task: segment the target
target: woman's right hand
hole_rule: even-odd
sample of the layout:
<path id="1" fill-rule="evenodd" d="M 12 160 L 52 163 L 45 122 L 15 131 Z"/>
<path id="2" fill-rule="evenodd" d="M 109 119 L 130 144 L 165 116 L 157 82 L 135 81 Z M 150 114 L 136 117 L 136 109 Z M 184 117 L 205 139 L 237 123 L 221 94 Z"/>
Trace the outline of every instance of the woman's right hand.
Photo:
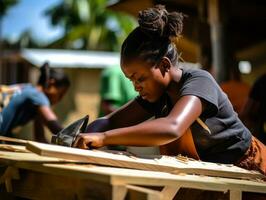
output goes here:
<path id="1" fill-rule="evenodd" d="M 104 146 L 105 133 L 103 132 L 98 132 L 96 133 L 82 133 L 78 135 L 73 145 L 73 147 L 75 147 L 83 149 L 99 148 Z"/>

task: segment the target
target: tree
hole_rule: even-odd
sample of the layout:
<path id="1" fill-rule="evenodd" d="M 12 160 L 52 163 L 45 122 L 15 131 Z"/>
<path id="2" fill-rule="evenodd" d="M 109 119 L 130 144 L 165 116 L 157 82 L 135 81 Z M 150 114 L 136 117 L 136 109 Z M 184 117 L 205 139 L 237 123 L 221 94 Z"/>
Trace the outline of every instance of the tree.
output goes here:
<path id="1" fill-rule="evenodd" d="M 3 18 L 6 14 L 9 9 L 13 6 L 18 3 L 18 0 L 0 0 L 0 51 L 2 48 L 2 22 Z"/>
<path id="2" fill-rule="evenodd" d="M 124 39 L 132 29 L 136 26 L 136 22 L 134 18 L 124 14 L 120 13 L 116 13 L 110 10 L 106 9 L 107 4 L 107 0 L 65 0 L 55 6 L 45 11 L 45 15 L 49 17 L 52 25 L 56 26 L 60 25 L 64 27 L 65 32 L 63 37 L 50 45 L 50 47 L 72 48 L 96 50 L 119 50 L 121 44 Z"/>

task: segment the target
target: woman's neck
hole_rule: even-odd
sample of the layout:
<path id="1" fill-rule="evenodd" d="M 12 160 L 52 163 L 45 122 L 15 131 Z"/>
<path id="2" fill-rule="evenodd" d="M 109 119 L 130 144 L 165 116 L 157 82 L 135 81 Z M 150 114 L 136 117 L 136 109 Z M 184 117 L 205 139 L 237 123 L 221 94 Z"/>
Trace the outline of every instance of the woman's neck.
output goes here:
<path id="1" fill-rule="evenodd" d="M 168 86 L 167 91 L 171 91 L 173 90 L 177 91 L 176 90 L 178 87 L 180 80 L 181 80 L 183 71 L 181 69 L 173 67 L 172 66 L 169 72 L 170 74 L 171 79 L 170 77 L 170 81 L 171 80 Z"/>
<path id="2" fill-rule="evenodd" d="M 170 72 L 171 80 L 167 88 L 167 93 L 170 97 L 173 102 L 175 102 L 176 101 L 178 97 L 177 95 L 179 90 L 181 86 L 180 85 L 180 81 L 182 77 L 182 70 L 178 68 L 173 68 L 175 67 L 171 68 Z"/>

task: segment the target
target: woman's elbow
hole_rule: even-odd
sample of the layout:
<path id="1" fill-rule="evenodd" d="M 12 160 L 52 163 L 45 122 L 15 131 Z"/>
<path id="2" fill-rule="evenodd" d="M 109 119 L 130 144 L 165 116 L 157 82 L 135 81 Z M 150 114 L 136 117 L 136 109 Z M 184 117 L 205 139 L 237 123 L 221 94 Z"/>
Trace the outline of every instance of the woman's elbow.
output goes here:
<path id="1" fill-rule="evenodd" d="M 168 119 L 168 132 L 169 136 L 173 138 L 173 139 L 177 139 L 181 136 L 180 132 L 181 134 L 181 126 L 179 121 L 178 120 Z"/>

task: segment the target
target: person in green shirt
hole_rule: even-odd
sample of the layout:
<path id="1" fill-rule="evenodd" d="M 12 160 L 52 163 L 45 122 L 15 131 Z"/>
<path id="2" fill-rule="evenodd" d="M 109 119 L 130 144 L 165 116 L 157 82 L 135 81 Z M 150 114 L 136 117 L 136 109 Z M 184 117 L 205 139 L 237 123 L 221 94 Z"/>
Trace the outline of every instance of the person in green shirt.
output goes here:
<path id="1" fill-rule="evenodd" d="M 129 79 L 126 78 L 123 74 L 120 67 L 118 66 L 111 66 L 113 67 L 105 68 L 103 71 L 101 75 L 101 86 L 100 91 L 101 101 L 100 106 L 99 117 L 101 117 L 106 115 L 114 111 L 128 102 L 137 96 L 137 92 L 135 91 L 133 86 Z"/>
<path id="2" fill-rule="evenodd" d="M 101 100 L 99 112 L 99 117 L 102 117 L 110 113 L 111 113 L 125 104 L 129 101 L 133 99 L 138 95 L 129 79 L 126 78 L 123 74 L 120 67 L 118 66 L 112 66 L 108 68 L 105 68 L 102 72 L 101 77 L 101 81 L 100 92 Z M 109 151 L 110 150 L 117 150 L 124 151 L 127 149 L 125 146 L 119 145 L 113 146 L 115 145 L 108 146 Z"/>

